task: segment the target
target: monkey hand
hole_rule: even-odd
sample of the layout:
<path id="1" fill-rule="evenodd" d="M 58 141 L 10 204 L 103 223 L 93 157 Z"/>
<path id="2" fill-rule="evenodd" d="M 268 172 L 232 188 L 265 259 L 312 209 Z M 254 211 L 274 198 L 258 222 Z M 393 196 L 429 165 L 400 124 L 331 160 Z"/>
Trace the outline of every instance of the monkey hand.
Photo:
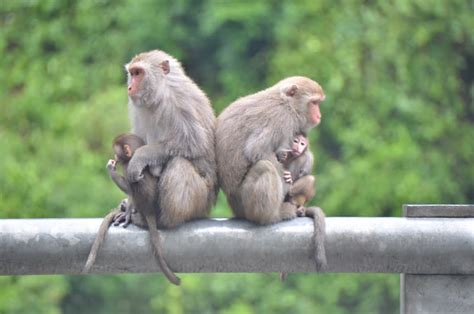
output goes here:
<path id="1" fill-rule="evenodd" d="M 128 182 L 132 183 L 140 181 L 144 176 L 143 174 L 143 170 L 146 166 L 147 165 L 140 160 L 141 159 L 132 158 L 129 163 L 127 171 L 127 178 Z"/>
<path id="2" fill-rule="evenodd" d="M 154 177 L 160 177 L 160 176 L 162 172 L 162 167 L 156 166 L 152 167 L 149 168 L 149 169 L 151 173 Z"/>
<path id="3" fill-rule="evenodd" d="M 108 165 L 106 165 L 109 170 L 116 170 L 116 161 L 112 159 L 110 159 L 107 164 Z"/>
<path id="4" fill-rule="evenodd" d="M 284 179 L 286 183 L 292 184 L 293 182 L 292 176 L 290 171 L 284 171 L 283 176 Z"/>
<path id="5" fill-rule="evenodd" d="M 280 151 L 276 154 L 277 156 L 277 160 L 280 162 L 285 162 L 287 160 L 288 156 L 288 152 L 286 151 Z"/>

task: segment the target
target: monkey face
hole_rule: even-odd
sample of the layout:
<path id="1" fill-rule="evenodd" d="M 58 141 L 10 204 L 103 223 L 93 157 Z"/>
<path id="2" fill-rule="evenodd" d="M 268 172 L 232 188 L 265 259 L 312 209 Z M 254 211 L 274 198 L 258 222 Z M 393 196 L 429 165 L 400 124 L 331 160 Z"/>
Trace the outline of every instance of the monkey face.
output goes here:
<path id="1" fill-rule="evenodd" d="M 307 148 L 307 139 L 302 135 L 298 135 L 300 136 L 295 137 L 292 144 L 292 148 L 291 146 L 293 156 L 297 157 L 304 153 Z"/>
<path id="2" fill-rule="evenodd" d="M 308 101 L 307 106 L 308 119 L 311 125 L 315 126 L 319 124 L 321 122 L 322 116 L 320 109 L 320 101 L 321 103 L 320 97 L 313 97 Z"/>
<path id="3" fill-rule="evenodd" d="M 131 98 L 135 98 L 140 95 L 140 92 L 142 88 L 143 90 L 142 83 L 145 75 L 145 71 L 143 67 L 139 65 L 135 64 L 132 64 L 128 69 L 128 94 Z"/>

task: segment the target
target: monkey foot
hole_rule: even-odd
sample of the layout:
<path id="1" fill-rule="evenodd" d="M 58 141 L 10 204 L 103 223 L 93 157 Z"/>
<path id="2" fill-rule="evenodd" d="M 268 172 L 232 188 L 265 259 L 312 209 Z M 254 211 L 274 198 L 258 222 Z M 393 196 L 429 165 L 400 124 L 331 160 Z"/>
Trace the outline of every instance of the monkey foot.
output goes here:
<path id="1" fill-rule="evenodd" d="M 114 216 L 113 221 L 114 226 L 118 226 L 118 225 L 122 224 L 122 227 L 126 228 L 131 222 L 131 212 L 129 211 L 122 212 L 122 211 L 120 212 Z"/>
<path id="2" fill-rule="evenodd" d="M 297 217 L 304 217 L 306 215 L 305 211 L 306 211 L 305 207 L 301 206 L 300 206 L 296 209 L 296 213 Z"/>

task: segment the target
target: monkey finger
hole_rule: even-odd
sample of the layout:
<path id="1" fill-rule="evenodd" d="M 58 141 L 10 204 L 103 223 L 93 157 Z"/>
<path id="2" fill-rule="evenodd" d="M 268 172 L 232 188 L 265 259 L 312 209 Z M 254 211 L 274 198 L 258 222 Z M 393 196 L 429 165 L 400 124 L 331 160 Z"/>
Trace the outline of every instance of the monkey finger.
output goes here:
<path id="1" fill-rule="evenodd" d="M 113 160 L 109 160 L 106 166 L 107 168 L 112 170 L 115 169 L 115 161 Z"/>
<path id="2" fill-rule="evenodd" d="M 126 220 L 127 213 L 125 212 L 121 212 L 116 215 L 115 215 L 113 219 L 114 223 L 114 226 L 118 226 L 119 225 L 124 221 Z"/>
<path id="3" fill-rule="evenodd" d="M 122 225 L 123 228 L 127 228 L 128 226 L 131 222 L 131 214 L 126 214 L 125 220 L 123 224 Z"/>

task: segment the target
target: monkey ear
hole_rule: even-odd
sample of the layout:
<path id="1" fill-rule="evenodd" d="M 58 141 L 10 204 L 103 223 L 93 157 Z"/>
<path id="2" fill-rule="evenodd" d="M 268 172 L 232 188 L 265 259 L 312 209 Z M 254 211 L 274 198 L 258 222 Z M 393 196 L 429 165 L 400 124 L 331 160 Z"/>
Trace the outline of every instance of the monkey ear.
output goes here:
<path id="1" fill-rule="evenodd" d="M 298 90 L 298 86 L 294 84 L 292 84 L 292 85 L 284 87 L 282 91 L 287 97 L 291 97 L 295 96 Z"/>
<path id="2" fill-rule="evenodd" d="M 160 65 L 163 70 L 164 73 L 167 74 L 170 72 L 170 67 L 169 60 L 162 61 Z"/>

